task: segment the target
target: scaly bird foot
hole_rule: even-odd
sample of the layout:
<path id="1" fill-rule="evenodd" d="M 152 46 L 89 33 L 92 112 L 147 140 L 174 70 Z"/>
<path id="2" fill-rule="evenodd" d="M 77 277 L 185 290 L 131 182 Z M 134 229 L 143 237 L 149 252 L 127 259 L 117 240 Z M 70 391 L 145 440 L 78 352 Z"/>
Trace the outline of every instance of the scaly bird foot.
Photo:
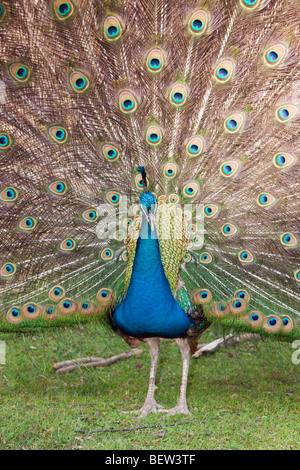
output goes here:
<path id="1" fill-rule="evenodd" d="M 164 411 L 164 407 L 156 402 L 156 400 L 152 399 L 154 400 L 146 400 L 144 404 L 140 410 L 133 411 L 133 413 L 139 414 L 138 418 L 144 418 L 150 413 L 155 413 L 159 412 Z"/>
<path id="2" fill-rule="evenodd" d="M 191 415 L 191 414 L 186 403 L 178 403 L 176 406 L 170 409 L 166 410 L 159 410 L 166 413 L 170 415 L 180 414 L 184 414 Z"/>

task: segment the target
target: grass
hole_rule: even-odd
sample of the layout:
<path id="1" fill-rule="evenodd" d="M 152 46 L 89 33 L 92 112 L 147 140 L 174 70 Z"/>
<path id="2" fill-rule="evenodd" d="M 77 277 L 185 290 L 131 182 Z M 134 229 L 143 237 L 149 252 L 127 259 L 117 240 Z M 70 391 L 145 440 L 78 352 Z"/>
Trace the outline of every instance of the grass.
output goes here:
<path id="1" fill-rule="evenodd" d="M 65 328 L 21 335 L 11 334 L 6 337 L 7 363 L 0 368 L 0 449 L 67 449 L 71 448 L 90 449 L 130 450 L 135 449 L 161 450 L 212 449 L 299 449 L 299 372 L 299 365 L 293 365 L 291 359 L 293 351 L 290 344 L 266 340 L 255 343 L 240 344 L 229 349 L 223 348 L 212 355 L 191 360 L 188 388 L 188 403 L 193 416 L 168 416 L 152 414 L 140 422 L 135 415 L 120 413 L 136 409 L 142 405 L 146 395 L 150 361 L 146 345 L 141 345 L 145 352 L 139 357 L 133 357 L 118 362 L 108 367 L 91 370 L 86 369 L 60 375 L 51 370 L 54 362 L 85 356 L 99 356 L 108 357 L 130 348 L 118 337 L 104 332 L 100 325 L 89 325 L 74 329 Z M 161 353 L 157 376 L 157 401 L 168 408 L 174 406 L 178 397 L 181 374 L 181 363 L 178 346 L 172 339 L 161 342 Z M 91 431 L 96 430 L 132 428 L 142 425 L 157 425 L 143 430 L 83 434 L 77 430 Z M 212 341 L 216 336 L 208 330 L 200 341 Z M 175 426 L 168 425 L 188 421 L 192 422 Z"/>

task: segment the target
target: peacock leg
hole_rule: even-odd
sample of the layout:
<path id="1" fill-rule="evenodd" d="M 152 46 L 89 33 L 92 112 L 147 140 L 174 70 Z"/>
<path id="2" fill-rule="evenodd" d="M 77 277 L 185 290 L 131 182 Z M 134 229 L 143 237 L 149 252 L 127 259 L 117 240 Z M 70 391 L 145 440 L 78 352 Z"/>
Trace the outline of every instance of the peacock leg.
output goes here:
<path id="1" fill-rule="evenodd" d="M 151 358 L 151 365 L 149 383 L 148 391 L 146 399 L 144 404 L 140 410 L 136 412 L 140 414 L 140 418 L 146 417 L 148 413 L 152 412 L 156 413 L 161 410 L 164 406 L 159 405 L 154 398 L 154 393 L 157 388 L 155 384 L 155 378 L 158 359 L 159 353 L 159 338 L 153 337 L 151 338 L 147 338 L 146 341 L 148 345 Z"/>
<path id="2" fill-rule="evenodd" d="M 182 374 L 182 378 L 180 390 L 180 395 L 176 406 L 168 410 L 162 410 L 172 415 L 179 413 L 184 414 L 190 414 L 187 404 L 186 399 L 186 392 L 188 376 L 190 357 L 191 356 L 190 347 L 186 338 L 179 340 L 181 341 L 180 350 L 183 365 Z"/>

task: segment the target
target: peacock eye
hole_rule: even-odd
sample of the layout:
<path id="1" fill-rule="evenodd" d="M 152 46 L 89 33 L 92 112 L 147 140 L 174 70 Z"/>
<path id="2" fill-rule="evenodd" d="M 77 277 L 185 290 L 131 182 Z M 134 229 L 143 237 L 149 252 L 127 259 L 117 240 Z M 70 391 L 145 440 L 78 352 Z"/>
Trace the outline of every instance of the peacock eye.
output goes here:
<path id="1" fill-rule="evenodd" d="M 109 305 L 112 301 L 113 299 L 113 295 L 111 290 L 109 289 L 103 288 L 99 290 L 97 294 L 97 299 L 100 304 L 101 305 L 105 306 Z"/>
<path id="2" fill-rule="evenodd" d="M 82 216 L 85 221 L 90 222 L 94 222 L 98 219 L 98 215 L 96 210 L 92 208 L 93 209 L 88 209 L 82 212 Z"/>
<path id="3" fill-rule="evenodd" d="M 224 123 L 224 125 L 225 131 L 226 131 L 231 134 L 238 132 L 241 128 L 244 120 L 244 117 L 242 113 L 235 113 L 227 118 Z"/>
<path id="4" fill-rule="evenodd" d="M 76 312 L 77 306 L 75 302 L 73 300 L 69 299 L 62 299 L 58 305 L 58 307 L 59 311 L 64 314 L 72 314 Z"/>
<path id="5" fill-rule="evenodd" d="M 209 264 L 211 263 L 213 259 L 211 254 L 206 252 L 203 253 L 199 255 L 201 256 L 199 258 L 201 263 L 205 264 Z"/>
<path id="6" fill-rule="evenodd" d="M 130 92 L 128 91 L 124 91 L 119 94 L 119 107 L 122 112 L 127 114 L 135 111 L 137 107 L 137 101 L 136 97 Z"/>
<path id="7" fill-rule="evenodd" d="M 115 191 L 108 191 L 110 192 L 106 193 L 106 198 L 109 203 L 113 205 L 118 205 L 120 202 L 121 198 L 121 194 Z"/>
<path id="8" fill-rule="evenodd" d="M 271 333 L 273 332 L 274 333 L 280 330 L 283 326 L 281 318 L 276 315 L 271 315 L 273 316 L 266 317 L 263 322 L 263 328 L 267 331 Z"/>
<path id="9" fill-rule="evenodd" d="M 246 8 L 249 9 L 254 9 L 259 5 L 260 1 L 261 0 L 240 0 L 241 5 Z"/>
<path id="10" fill-rule="evenodd" d="M 174 204 L 177 204 L 180 200 L 179 196 L 176 194 L 170 194 L 168 199 L 169 201 L 170 202 Z"/>
<path id="11" fill-rule="evenodd" d="M 285 152 L 286 153 L 280 153 L 275 155 L 273 159 L 273 163 L 275 167 L 280 169 L 289 167 L 290 166 L 295 162 L 295 157 Z"/>
<path id="12" fill-rule="evenodd" d="M 275 203 L 276 202 L 276 198 L 272 195 L 268 193 L 260 193 L 257 198 L 257 203 L 262 207 L 267 207 Z"/>
<path id="13" fill-rule="evenodd" d="M 176 83 L 172 88 L 170 92 L 170 100 L 171 104 L 178 106 L 182 106 L 186 101 L 188 95 L 187 88 L 184 84 Z"/>
<path id="14" fill-rule="evenodd" d="M 61 144 L 65 143 L 68 139 L 68 133 L 66 129 L 64 127 L 54 125 L 56 126 L 50 126 L 48 130 L 48 132 L 52 140 L 57 143 Z"/>
<path id="15" fill-rule="evenodd" d="M 63 20 L 65 20 L 69 18 L 74 12 L 74 8 L 73 3 L 69 0 L 62 1 L 60 0 L 54 0 L 54 10 L 56 15 L 58 19 Z"/>
<path id="16" fill-rule="evenodd" d="M 196 10 L 191 16 L 188 22 L 188 29 L 191 34 L 195 36 L 200 36 L 204 33 L 207 28 L 208 22 L 208 15 L 206 11 L 204 10 Z"/>
<path id="17" fill-rule="evenodd" d="M 275 67 L 280 64 L 286 53 L 286 48 L 284 44 L 278 44 L 274 45 L 266 50 L 264 54 L 264 60 L 265 64 L 269 67 Z"/>
<path id="18" fill-rule="evenodd" d="M 52 182 L 48 187 L 49 190 L 54 194 L 60 196 L 65 194 L 68 190 L 66 183 L 60 180 L 58 181 Z"/>
<path id="19" fill-rule="evenodd" d="M 5 18 L 6 13 L 6 9 L 4 5 L 2 4 L 0 4 L 0 22 L 4 20 L 3 19 Z"/>
<path id="20" fill-rule="evenodd" d="M 24 217 L 19 224 L 19 228 L 24 231 L 29 231 L 34 230 L 37 224 L 37 220 L 35 218 L 31 217 Z"/>
<path id="21" fill-rule="evenodd" d="M 184 186 L 183 190 L 183 194 L 188 197 L 194 197 L 197 193 L 199 189 L 199 187 L 197 183 L 193 182 L 192 183 L 188 183 L 188 184 Z"/>
<path id="22" fill-rule="evenodd" d="M 54 286 L 49 292 L 49 297 L 51 300 L 58 301 L 62 299 L 65 295 L 65 292 L 63 288 L 59 286 Z"/>
<path id="23" fill-rule="evenodd" d="M 291 248 L 298 246 L 298 240 L 296 236 L 290 232 L 286 232 L 286 233 L 281 234 L 280 239 L 281 242 L 284 247 L 293 247 Z"/>
<path id="24" fill-rule="evenodd" d="M 215 204 L 205 204 L 203 209 L 204 213 L 204 214 L 207 218 L 211 218 L 215 216 L 218 212 L 219 211 L 219 207 Z"/>
<path id="25" fill-rule="evenodd" d="M 163 172 L 165 177 L 169 179 L 171 179 L 175 177 L 177 173 L 177 166 L 173 163 L 169 163 L 164 167 Z"/>
<path id="26" fill-rule="evenodd" d="M 123 28 L 122 27 L 121 22 L 116 16 L 110 15 L 105 19 L 104 24 L 104 34 L 105 38 L 109 41 L 114 41 L 118 40 L 121 36 L 123 32 Z"/>
<path id="27" fill-rule="evenodd" d="M 161 71 L 163 67 L 165 62 L 165 58 L 163 53 L 160 49 L 156 48 L 150 51 L 147 56 L 146 63 L 148 70 L 153 73 L 157 73 Z"/>
<path id="28" fill-rule="evenodd" d="M 113 250 L 112 250 L 108 248 L 104 249 L 103 249 L 100 256 L 101 256 L 101 259 L 105 261 L 111 260 L 113 258 L 113 254 L 114 254 Z"/>
<path id="29" fill-rule="evenodd" d="M 16 270 L 16 265 L 12 263 L 5 263 L 2 267 L 0 271 L 0 275 L 4 277 L 9 277 L 15 274 Z"/>
<path id="30" fill-rule="evenodd" d="M 69 76 L 69 80 L 72 88 L 76 93 L 82 93 L 86 91 L 88 89 L 89 85 L 89 80 L 87 76 L 81 72 L 77 71 L 72 71 Z"/>
<path id="31" fill-rule="evenodd" d="M 249 250 L 245 250 L 238 253 L 238 258 L 241 263 L 252 263 L 254 260 L 254 256 Z"/>
<path id="32" fill-rule="evenodd" d="M 11 138 L 8 134 L 4 133 L 0 134 L 0 150 L 6 150 L 10 147 L 12 143 L 12 139 Z"/>
<path id="33" fill-rule="evenodd" d="M 245 302 L 249 302 L 250 298 L 250 297 L 249 293 L 243 290 L 241 290 L 237 291 L 234 295 L 235 298 L 241 299 L 247 301 Z"/>
<path id="34" fill-rule="evenodd" d="M 15 188 L 11 187 L 7 187 L 9 188 L 5 188 L 0 194 L 0 199 L 2 202 L 9 203 L 15 202 L 17 198 L 19 193 L 18 192 Z"/>
<path id="35" fill-rule="evenodd" d="M 238 162 L 234 161 L 230 161 L 223 163 L 220 168 L 220 172 L 222 176 L 228 177 L 232 177 L 237 171 L 239 167 L 239 166 Z"/>
<path id="36" fill-rule="evenodd" d="M 210 291 L 205 289 L 198 291 L 194 294 L 194 303 L 197 304 L 202 304 L 210 302 L 211 298 L 212 300 L 212 295 Z"/>
<path id="37" fill-rule="evenodd" d="M 17 81 L 21 83 L 24 83 L 28 81 L 30 77 L 30 69 L 27 65 L 19 63 L 14 63 L 16 64 L 11 64 L 9 68 L 9 71 L 12 77 Z"/>
<path id="38" fill-rule="evenodd" d="M 230 309 L 231 313 L 235 315 L 244 312 L 247 308 L 247 302 L 243 299 L 234 299 L 230 304 Z"/>
<path id="39" fill-rule="evenodd" d="M 76 245 L 76 241 L 70 238 L 66 238 L 68 239 L 63 240 L 60 245 L 60 249 L 63 251 L 71 251 L 75 249 Z"/>
<path id="40" fill-rule="evenodd" d="M 215 69 L 214 73 L 214 77 L 218 83 L 225 83 L 229 81 L 232 76 L 234 68 L 232 61 L 228 59 L 227 59 L 218 64 L 218 65 Z"/>
<path id="41" fill-rule="evenodd" d="M 297 106 L 296 106 L 292 104 L 287 104 L 287 105 L 280 107 L 276 109 L 276 117 L 279 122 L 284 123 L 289 121 L 293 119 L 296 115 L 298 111 Z"/>
<path id="42" fill-rule="evenodd" d="M 201 137 L 193 137 L 187 144 L 186 149 L 187 155 L 191 158 L 199 156 L 202 152 L 204 147 L 204 143 Z"/>
<path id="43" fill-rule="evenodd" d="M 294 276 L 297 282 L 300 282 L 300 270 L 298 270 L 294 272 Z"/>
<path id="44" fill-rule="evenodd" d="M 162 141 L 162 131 L 159 126 L 155 125 L 150 125 L 147 130 L 146 133 L 146 140 L 148 144 L 154 146 L 159 145 Z"/>
<path id="45" fill-rule="evenodd" d="M 101 148 L 102 152 L 102 153 L 107 160 L 112 162 L 118 160 L 120 153 L 119 149 L 114 145 L 112 144 L 103 144 Z"/>
<path id="46" fill-rule="evenodd" d="M 238 230 L 238 229 L 234 224 L 230 223 L 226 224 L 224 224 L 221 229 L 224 236 L 232 236 L 236 234 Z"/>

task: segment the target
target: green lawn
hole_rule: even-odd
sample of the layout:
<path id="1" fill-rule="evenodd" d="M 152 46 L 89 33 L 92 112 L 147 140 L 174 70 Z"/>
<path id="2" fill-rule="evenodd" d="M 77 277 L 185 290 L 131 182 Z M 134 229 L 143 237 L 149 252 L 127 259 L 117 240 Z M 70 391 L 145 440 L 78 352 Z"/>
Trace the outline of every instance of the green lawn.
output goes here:
<path id="1" fill-rule="evenodd" d="M 105 368 L 79 370 L 58 376 L 51 367 L 55 362 L 89 355 L 107 357 L 130 349 L 120 338 L 110 333 L 109 338 L 100 325 L 89 325 L 76 329 L 62 328 L 29 335 L 9 335 L 6 340 L 7 354 L 7 364 L 0 367 L 0 449 L 66 449 L 70 448 L 89 449 L 177 449 L 299 449 L 299 365 L 292 365 L 291 356 L 293 351 L 290 344 L 273 342 L 269 340 L 240 344 L 229 349 L 223 348 L 212 355 L 191 360 L 188 388 L 188 403 L 193 416 L 178 415 L 174 417 L 150 414 L 145 420 L 138 420 L 135 414 L 125 414 L 120 412 L 136 409 L 141 406 L 146 394 L 150 361 L 146 345 L 141 346 L 144 352 L 140 357 L 130 357 Z M 161 343 L 161 353 L 157 376 L 157 401 L 168 408 L 175 405 L 179 391 L 181 372 L 181 361 L 178 347 L 175 341 L 168 340 Z M 134 428 L 143 425 L 156 425 L 157 427 L 128 431 L 82 434 L 79 430 L 92 431 L 110 429 Z M 214 333 L 208 331 L 202 338 L 203 343 L 215 339 Z M 185 423 L 175 426 L 169 426 L 175 423 Z"/>

